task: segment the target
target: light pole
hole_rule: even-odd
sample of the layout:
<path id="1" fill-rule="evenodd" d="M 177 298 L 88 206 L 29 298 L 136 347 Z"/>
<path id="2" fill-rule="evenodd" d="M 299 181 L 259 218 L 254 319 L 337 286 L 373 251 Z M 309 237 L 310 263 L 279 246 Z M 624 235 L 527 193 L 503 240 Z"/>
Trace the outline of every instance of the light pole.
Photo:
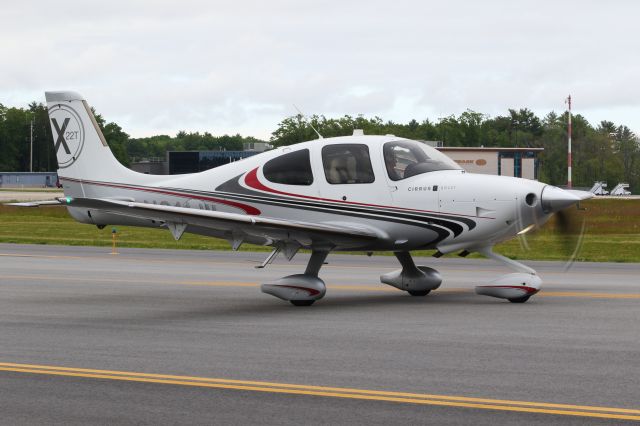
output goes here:
<path id="1" fill-rule="evenodd" d="M 33 134 L 34 116 L 34 112 L 30 110 L 26 111 L 27 115 L 26 117 L 29 122 L 29 133 L 30 131 L 29 139 L 29 143 L 30 147 L 29 151 L 29 172 L 33 172 Z"/>
<path id="2" fill-rule="evenodd" d="M 32 174 L 33 170 L 33 118 L 31 118 L 30 125 L 30 171 Z"/>
<path id="3" fill-rule="evenodd" d="M 568 104 L 568 177 L 567 186 L 569 189 L 572 188 L 572 149 L 571 145 L 572 141 L 572 133 L 571 110 L 571 95 L 569 95 L 565 102 Z"/>

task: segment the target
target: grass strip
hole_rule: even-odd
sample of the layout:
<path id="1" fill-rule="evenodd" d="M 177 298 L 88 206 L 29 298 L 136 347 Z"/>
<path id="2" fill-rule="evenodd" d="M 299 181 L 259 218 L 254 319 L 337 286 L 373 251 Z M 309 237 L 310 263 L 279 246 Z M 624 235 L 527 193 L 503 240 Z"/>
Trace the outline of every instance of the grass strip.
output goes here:
<path id="1" fill-rule="evenodd" d="M 575 248 L 583 219 L 587 225 L 582 245 L 576 257 L 577 261 L 616 262 L 640 262 L 640 200 L 595 199 L 582 203 L 586 210 L 572 212 L 574 225 L 567 236 L 558 233 L 558 225 L 553 218 L 541 229 L 526 235 L 526 241 L 517 238 L 496 246 L 496 251 L 515 259 L 544 260 L 566 260 Z M 1 205 L 0 210 L 0 243 L 73 245 L 78 246 L 108 246 L 112 245 L 111 226 L 101 230 L 94 226 L 77 223 L 70 217 L 65 208 L 56 207 L 20 208 Z M 118 226 L 118 247 L 218 250 L 230 250 L 229 243 L 225 240 L 189 234 L 185 234 L 180 241 L 174 241 L 168 230 Z M 271 251 L 270 247 L 245 244 L 240 248 L 244 251 Z M 428 256 L 434 251 L 421 251 L 414 254 Z M 475 254 L 470 257 L 481 257 Z"/>

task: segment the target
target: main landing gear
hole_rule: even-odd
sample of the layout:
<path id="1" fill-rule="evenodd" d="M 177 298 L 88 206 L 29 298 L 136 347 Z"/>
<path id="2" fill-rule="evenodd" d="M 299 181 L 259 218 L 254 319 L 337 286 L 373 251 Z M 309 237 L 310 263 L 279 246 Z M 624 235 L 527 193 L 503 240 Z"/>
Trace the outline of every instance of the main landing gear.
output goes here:
<path id="1" fill-rule="evenodd" d="M 261 291 L 287 301 L 296 306 L 309 306 L 324 296 L 326 292 L 326 284 L 317 276 L 330 250 L 314 250 L 309 261 L 304 274 L 297 274 L 284 277 L 271 282 L 262 284 Z M 430 291 L 439 287 L 442 281 L 439 272 L 431 268 L 423 266 L 416 266 L 409 252 L 396 252 L 395 255 L 402 265 L 402 269 L 380 276 L 382 282 L 407 292 L 413 296 L 426 296 Z"/>
<path id="2" fill-rule="evenodd" d="M 261 291 L 289 302 L 296 306 L 310 306 L 317 300 L 321 299 L 326 294 L 326 285 L 318 276 L 319 271 L 329 253 L 329 250 L 314 250 L 309 261 L 304 274 L 297 274 L 284 277 L 271 282 L 262 284 Z"/>
<path id="3" fill-rule="evenodd" d="M 324 296 L 326 292 L 326 286 L 323 280 L 317 276 L 330 250 L 314 250 L 304 273 L 291 275 L 261 285 L 261 291 L 289 302 L 296 306 L 309 306 Z M 476 286 L 475 290 L 477 294 L 506 299 L 513 303 L 523 303 L 539 291 L 542 282 L 534 270 L 520 263 L 493 252 L 490 247 L 476 250 L 485 256 L 504 264 L 518 272 L 503 275 L 485 285 Z M 441 285 L 442 278 L 439 272 L 434 269 L 424 266 L 416 266 L 414 261 L 409 252 L 403 251 L 394 253 L 403 268 L 380 276 L 381 282 L 397 288 L 417 297 L 425 296 Z"/>
<path id="4" fill-rule="evenodd" d="M 424 266 L 416 266 L 409 252 L 393 252 L 402 266 L 402 269 L 385 274 L 380 277 L 381 282 L 392 286 L 407 292 L 413 296 L 426 296 L 430 291 L 438 288 L 442 282 L 442 278 L 439 272 L 434 269 Z"/>

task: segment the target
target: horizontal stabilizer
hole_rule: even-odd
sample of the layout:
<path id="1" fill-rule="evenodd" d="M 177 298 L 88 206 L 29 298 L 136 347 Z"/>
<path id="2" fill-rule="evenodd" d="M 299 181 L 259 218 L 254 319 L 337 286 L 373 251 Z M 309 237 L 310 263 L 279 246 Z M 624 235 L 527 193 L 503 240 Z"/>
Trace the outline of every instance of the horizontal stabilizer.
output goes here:
<path id="1" fill-rule="evenodd" d="M 4 205 L 10 206 L 21 207 L 30 207 L 49 206 L 53 206 L 57 205 L 60 206 L 64 204 L 63 201 L 65 199 L 57 199 L 55 200 L 35 201 L 25 202 L 5 203 Z"/>

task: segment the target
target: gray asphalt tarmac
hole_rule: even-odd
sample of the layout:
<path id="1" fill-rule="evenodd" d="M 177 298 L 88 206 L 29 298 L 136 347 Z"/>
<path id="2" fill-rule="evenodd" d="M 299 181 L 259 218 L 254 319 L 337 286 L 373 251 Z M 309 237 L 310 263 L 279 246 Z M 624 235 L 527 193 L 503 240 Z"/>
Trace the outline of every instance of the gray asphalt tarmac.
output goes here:
<path id="1" fill-rule="evenodd" d="M 492 261 L 424 258 L 417 262 L 437 269 L 445 276 L 442 288 L 423 298 L 416 298 L 379 283 L 379 275 L 398 268 L 394 257 L 332 255 L 320 274 L 329 287 L 325 298 L 310 307 L 296 307 L 259 292 L 258 283 L 303 271 L 307 256 L 300 254 L 290 263 L 281 258 L 265 270 L 254 269 L 265 254 L 125 249 L 112 256 L 107 248 L 12 245 L 0 243 L 0 424 L 348 424 L 595 424 L 623 422 L 624 416 L 640 418 L 640 264 L 576 264 L 565 274 L 560 263 L 528 262 L 544 278 L 544 291 L 523 305 L 472 294 L 472 288 L 508 271 Z"/>

